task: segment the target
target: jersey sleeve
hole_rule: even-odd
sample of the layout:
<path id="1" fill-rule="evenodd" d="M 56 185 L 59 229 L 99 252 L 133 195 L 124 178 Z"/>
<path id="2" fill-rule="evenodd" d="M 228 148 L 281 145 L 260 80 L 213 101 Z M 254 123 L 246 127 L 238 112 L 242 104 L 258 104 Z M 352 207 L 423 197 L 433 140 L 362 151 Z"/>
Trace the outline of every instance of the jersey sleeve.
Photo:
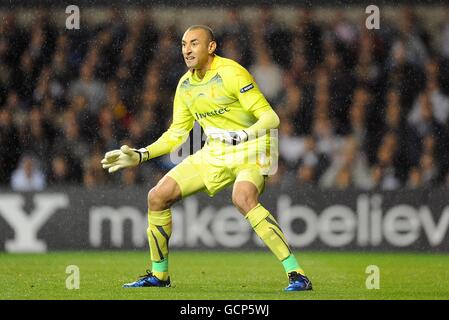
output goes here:
<path id="1" fill-rule="evenodd" d="M 271 110 L 264 112 L 258 117 L 258 121 L 251 126 L 245 130 L 249 137 L 250 136 L 261 136 L 260 132 L 265 132 L 270 129 L 277 129 L 280 123 L 280 120 L 278 116 L 275 112 L 275 111 L 271 109 Z"/>
<path id="2" fill-rule="evenodd" d="M 162 134 L 160 138 L 146 148 L 149 152 L 149 158 L 153 158 L 172 152 L 183 143 L 185 142 L 189 135 L 189 133 L 192 129 L 194 125 L 194 118 L 188 108 L 183 101 L 181 96 L 182 92 L 179 83 L 174 97 L 173 112 L 173 119 L 171 124 L 166 132 Z"/>
<path id="3" fill-rule="evenodd" d="M 254 79 L 250 73 L 243 67 L 239 68 L 235 67 L 232 71 L 236 73 L 232 75 L 232 82 L 233 84 L 232 89 L 235 95 L 244 109 L 254 114 L 258 119 L 262 113 L 272 110 L 270 105 L 260 90 Z"/>

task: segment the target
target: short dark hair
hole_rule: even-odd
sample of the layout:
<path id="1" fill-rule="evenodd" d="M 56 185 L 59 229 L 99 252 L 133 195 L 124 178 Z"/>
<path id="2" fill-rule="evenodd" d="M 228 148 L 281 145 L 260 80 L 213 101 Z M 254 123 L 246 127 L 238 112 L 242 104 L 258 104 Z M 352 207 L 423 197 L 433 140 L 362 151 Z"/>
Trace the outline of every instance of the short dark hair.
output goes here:
<path id="1" fill-rule="evenodd" d="M 205 25 L 192 25 L 185 31 L 187 32 L 193 30 L 200 29 L 204 30 L 208 34 L 209 40 L 210 41 L 216 41 L 213 31 L 211 28 Z"/>

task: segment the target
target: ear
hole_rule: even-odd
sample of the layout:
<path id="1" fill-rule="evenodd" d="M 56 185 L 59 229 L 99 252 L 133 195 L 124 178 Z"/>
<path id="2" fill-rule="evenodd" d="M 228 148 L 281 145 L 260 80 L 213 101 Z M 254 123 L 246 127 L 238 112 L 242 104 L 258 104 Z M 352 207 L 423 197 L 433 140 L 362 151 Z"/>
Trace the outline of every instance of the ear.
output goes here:
<path id="1" fill-rule="evenodd" d="M 209 44 L 208 53 L 211 54 L 215 52 L 217 45 L 215 41 L 213 41 L 209 42 Z"/>

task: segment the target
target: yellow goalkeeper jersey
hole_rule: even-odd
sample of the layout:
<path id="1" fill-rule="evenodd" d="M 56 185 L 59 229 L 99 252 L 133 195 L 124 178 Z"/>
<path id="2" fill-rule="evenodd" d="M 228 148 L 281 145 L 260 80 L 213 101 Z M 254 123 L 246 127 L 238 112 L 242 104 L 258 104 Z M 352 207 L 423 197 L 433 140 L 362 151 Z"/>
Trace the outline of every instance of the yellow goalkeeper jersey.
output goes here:
<path id="1" fill-rule="evenodd" d="M 226 130 L 236 130 L 248 128 L 257 121 L 259 115 L 272 109 L 259 89 L 253 78 L 247 70 L 235 61 L 215 55 L 210 68 L 206 73 L 203 79 L 198 78 L 194 72 L 188 71 L 181 78 L 177 87 L 174 100 L 173 119 L 169 129 L 154 143 L 147 147 L 152 158 L 165 154 L 174 150 L 186 140 L 196 120 L 206 132 L 209 127 L 218 128 Z M 250 147 L 251 142 L 245 147 Z M 265 139 L 267 143 L 271 139 Z"/>

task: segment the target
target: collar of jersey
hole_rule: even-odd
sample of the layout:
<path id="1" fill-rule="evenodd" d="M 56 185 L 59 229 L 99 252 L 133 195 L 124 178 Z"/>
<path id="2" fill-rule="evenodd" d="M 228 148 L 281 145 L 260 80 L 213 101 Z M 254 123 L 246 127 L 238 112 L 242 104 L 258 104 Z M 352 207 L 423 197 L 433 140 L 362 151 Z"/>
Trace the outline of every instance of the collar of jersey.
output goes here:
<path id="1" fill-rule="evenodd" d="M 189 77 L 193 83 L 197 83 L 198 84 L 202 83 L 206 83 L 216 75 L 216 70 L 219 66 L 221 62 L 221 57 L 215 54 L 214 58 L 211 65 L 210 69 L 206 71 L 204 78 L 200 80 L 193 72 L 190 72 L 190 76 Z"/>

